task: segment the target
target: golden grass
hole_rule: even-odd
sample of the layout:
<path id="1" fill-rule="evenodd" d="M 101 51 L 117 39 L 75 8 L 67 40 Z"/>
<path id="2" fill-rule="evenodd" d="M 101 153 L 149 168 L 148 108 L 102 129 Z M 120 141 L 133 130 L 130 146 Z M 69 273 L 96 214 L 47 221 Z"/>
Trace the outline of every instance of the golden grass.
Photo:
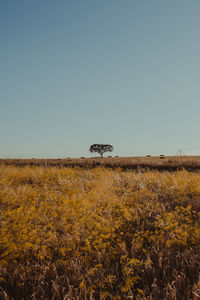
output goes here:
<path id="1" fill-rule="evenodd" d="M 0 166 L 0 299 L 135 299 L 199 299 L 200 285 L 200 172 L 192 173 L 185 171 L 178 171 L 174 173 L 153 171 L 143 172 L 112 170 L 101 167 L 88 170 L 77 168 L 57 168 Z"/>

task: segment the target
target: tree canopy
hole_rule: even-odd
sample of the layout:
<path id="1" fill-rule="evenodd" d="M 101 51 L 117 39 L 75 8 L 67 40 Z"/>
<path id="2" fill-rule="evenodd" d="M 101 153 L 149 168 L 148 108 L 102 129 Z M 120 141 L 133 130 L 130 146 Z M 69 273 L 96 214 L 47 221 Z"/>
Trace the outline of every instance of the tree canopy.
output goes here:
<path id="1" fill-rule="evenodd" d="M 95 152 L 100 154 L 102 158 L 104 156 L 102 155 L 106 152 L 112 152 L 113 150 L 113 146 L 108 144 L 94 144 L 92 145 L 91 145 L 89 150 L 91 153 Z"/>

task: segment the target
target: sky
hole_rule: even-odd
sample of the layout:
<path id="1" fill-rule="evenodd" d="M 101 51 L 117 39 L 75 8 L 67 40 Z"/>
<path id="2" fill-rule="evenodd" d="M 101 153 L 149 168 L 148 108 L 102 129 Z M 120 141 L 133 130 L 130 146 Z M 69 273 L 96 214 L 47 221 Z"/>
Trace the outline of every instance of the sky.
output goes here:
<path id="1" fill-rule="evenodd" d="M 100 0 L 0 0 L 0 158 L 38 158 L 89 157 L 97 155 L 89 152 L 89 146 L 95 143 L 114 145 L 113 155 L 126 156 L 160 155 L 158 154 L 175 155 L 180 150 L 187 155 L 200 155 L 200 58 L 200 0 L 194 0 Z"/>

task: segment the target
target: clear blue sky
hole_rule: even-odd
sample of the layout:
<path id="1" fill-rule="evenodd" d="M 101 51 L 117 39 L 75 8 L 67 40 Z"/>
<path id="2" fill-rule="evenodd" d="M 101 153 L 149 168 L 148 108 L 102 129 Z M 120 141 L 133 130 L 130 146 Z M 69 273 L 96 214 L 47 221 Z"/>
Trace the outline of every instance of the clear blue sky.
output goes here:
<path id="1" fill-rule="evenodd" d="M 68 157 L 91 156 L 88 150 L 92 143 L 111 143 L 114 147 L 113 155 L 127 156 L 144 155 L 175 154 L 180 149 L 188 155 L 200 153 L 200 0 L 170 0 L 166 1 L 156 0 L 56 0 L 0 0 L 0 157 Z"/>

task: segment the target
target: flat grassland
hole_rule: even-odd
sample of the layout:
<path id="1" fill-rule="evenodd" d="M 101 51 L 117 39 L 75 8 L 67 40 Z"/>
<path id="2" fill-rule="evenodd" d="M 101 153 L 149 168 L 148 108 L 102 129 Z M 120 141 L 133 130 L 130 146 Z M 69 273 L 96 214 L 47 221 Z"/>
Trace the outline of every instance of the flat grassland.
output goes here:
<path id="1" fill-rule="evenodd" d="M 13 299 L 17 300 L 26 299 L 91 299 L 137 299 L 198 300 L 200 293 L 200 172 L 189 172 L 185 170 L 172 172 L 159 172 L 154 170 L 141 172 L 130 170 L 125 172 L 121 169 L 115 170 L 103 167 L 99 167 L 90 169 L 32 166 L 21 167 L 0 165 L 0 299 Z"/>
<path id="2" fill-rule="evenodd" d="M 60 167 L 80 167 L 88 169 L 93 168 L 98 166 L 102 166 L 113 169 L 120 168 L 124 170 L 131 170 L 144 168 L 145 169 L 162 171 L 163 170 L 173 171 L 175 170 L 186 169 L 192 171 L 200 170 L 200 156 L 167 156 L 133 157 L 113 157 L 98 157 L 84 158 L 86 157 L 78 158 L 73 158 L 51 159 L 34 159 L 36 158 L 28 159 L 0 159 L 0 165 L 31 166 L 40 166 L 49 167 L 53 166 Z"/>

